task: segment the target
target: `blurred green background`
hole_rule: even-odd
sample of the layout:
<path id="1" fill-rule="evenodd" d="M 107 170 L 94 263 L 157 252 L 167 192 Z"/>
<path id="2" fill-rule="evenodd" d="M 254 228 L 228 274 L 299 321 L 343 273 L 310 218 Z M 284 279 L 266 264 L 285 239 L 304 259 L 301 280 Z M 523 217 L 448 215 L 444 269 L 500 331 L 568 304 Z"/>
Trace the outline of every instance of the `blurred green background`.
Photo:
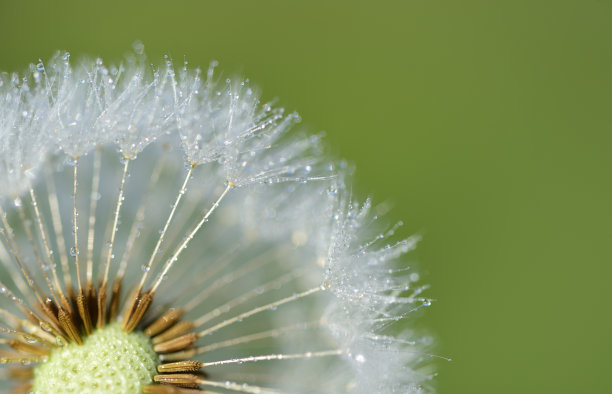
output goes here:
<path id="1" fill-rule="evenodd" d="M 441 393 L 610 393 L 612 246 L 612 3 L 607 0 L 545 0 L 479 1 L 468 0 L 342 1 L 167 1 L 41 2 L 0 0 L 0 70 L 23 70 L 27 63 L 48 58 L 57 48 L 118 61 L 136 39 L 142 40 L 151 60 L 169 52 L 179 62 L 185 55 L 191 64 L 207 66 L 212 58 L 220 61 L 222 71 L 243 73 L 263 89 L 265 98 L 279 97 L 281 105 L 298 110 L 312 131 L 325 130 L 334 153 L 357 164 L 357 193 L 394 203 L 393 220 L 404 219 L 406 233 L 421 232 L 425 237 L 417 253 L 427 281 L 433 285 L 429 294 L 437 300 L 420 322 L 439 336 L 437 353 L 452 358 L 453 362 L 439 362 L 438 388 Z"/>

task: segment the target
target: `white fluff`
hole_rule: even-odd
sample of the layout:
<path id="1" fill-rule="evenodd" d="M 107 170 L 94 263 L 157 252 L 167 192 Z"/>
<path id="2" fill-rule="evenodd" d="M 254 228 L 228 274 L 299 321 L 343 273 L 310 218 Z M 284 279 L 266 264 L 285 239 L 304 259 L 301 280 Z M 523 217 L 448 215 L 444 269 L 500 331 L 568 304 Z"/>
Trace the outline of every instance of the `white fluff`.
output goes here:
<path id="1" fill-rule="evenodd" d="M 320 137 L 291 132 L 299 117 L 262 102 L 247 81 L 218 79 L 213 63 L 203 79 L 200 72 L 185 67 L 177 71 L 167 58 L 161 67 L 149 65 L 141 55 L 134 55 L 121 66 L 105 66 L 101 60 L 85 61 L 72 65 L 68 53 L 60 53 L 47 63 L 34 65 L 24 77 L 4 74 L 0 78 L 0 198 L 9 202 L 28 193 L 31 183 L 40 200 L 45 201 L 49 187 L 41 169 L 54 162 L 52 179 L 57 185 L 66 240 L 70 240 L 72 196 L 71 170 L 58 162 L 78 160 L 85 180 L 81 196 L 88 198 L 93 150 L 102 152 L 101 183 L 94 254 L 104 261 L 105 235 L 121 172 L 120 159 L 134 161 L 127 184 L 111 272 L 117 272 L 132 225 L 139 228 L 138 245 L 131 254 L 126 278 L 137 281 L 178 192 L 185 195 L 151 272 L 152 280 L 175 251 L 181 251 L 160 287 L 165 299 L 180 302 L 201 299 L 189 312 L 192 319 L 211 314 L 211 323 L 313 288 L 322 291 L 258 314 L 201 339 L 203 345 L 277 328 L 279 333 L 264 340 L 207 352 L 199 357 L 206 362 L 267 354 L 313 353 L 334 349 L 340 355 L 234 364 L 207 369 L 211 377 L 297 392 L 432 392 L 429 340 L 418 335 L 409 325 L 414 312 L 430 305 L 415 271 L 403 261 L 404 255 L 415 247 L 418 236 L 393 242 L 395 228 L 388 230 L 373 213 L 370 200 L 358 205 L 350 195 L 346 164 L 333 162 L 323 154 Z M 199 218 L 210 209 L 225 187 L 229 193 L 183 251 L 178 246 Z M 51 240 L 56 253 L 51 257 L 58 268 L 66 251 L 58 250 L 56 235 Z M 152 170 L 162 162 L 160 180 L 148 190 Z M 11 211 L 11 203 L 3 203 L 13 227 L 24 226 Z M 186 167 L 194 172 L 186 190 L 179 191 Z M 87 229 L 87 202 L 81 203 L 83 216 L 76 225 Z M 16 230 L 19 246 L 29 256 L 27 241 Z M 0 254 L 4 267 L 12 264 L 5 249 Z M 136 213 L 143 203 L 147 213 L 140 223 Z M 87 250 L 86 237 L 81 237 L 79 250 Z M 36 272 L 35 260 L 30 256 L 26 263 Z M 46 203 L 41 208 L 47 221 L 50 216 Z"/>

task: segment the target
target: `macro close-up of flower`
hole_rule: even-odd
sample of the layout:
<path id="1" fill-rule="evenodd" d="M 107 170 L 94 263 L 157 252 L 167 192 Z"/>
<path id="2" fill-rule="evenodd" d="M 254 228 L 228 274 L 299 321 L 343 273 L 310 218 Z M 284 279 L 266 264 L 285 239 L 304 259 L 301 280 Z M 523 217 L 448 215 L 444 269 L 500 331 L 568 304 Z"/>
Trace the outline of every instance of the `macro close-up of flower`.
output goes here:
<path id="1" fill-rule="evenodd" d="M 352 166 L 327 154 L 322 134 L 307 133 L 299 127 L 300 117 L 264 100 L 247 79 L 225 77 L 214 61 L 203 70 L 167 57 L 159 62 L 144 57 L 142 45 L 136 42 L 134 52 L 115 65 L 98 59 L 73 60 L 68 52 L 59 52 L 49 60 L 33 62 L 25 73 L 0 73 L 0 279 L 1 355 L 3 387 L 17 392 L 58 393 L 326 392 L 375 393 L 433 392 L 432 338 L 410 324 L 431 302 L 410 254 L 420 239 L 396 235 L 402 224 L 384 219 L 389 207 L 352 196 Z"/>
<path id="2" fill-rule="evenodd" d="M 301 393 L 604 394 L 610 392 L 608 372 L 612 324 L 610 315 L 612 163 L 612 2 L 599 0 L 511 1 L 454 0 L 166 1 L 5 1 L 0 4 L 0 393 Z"/>

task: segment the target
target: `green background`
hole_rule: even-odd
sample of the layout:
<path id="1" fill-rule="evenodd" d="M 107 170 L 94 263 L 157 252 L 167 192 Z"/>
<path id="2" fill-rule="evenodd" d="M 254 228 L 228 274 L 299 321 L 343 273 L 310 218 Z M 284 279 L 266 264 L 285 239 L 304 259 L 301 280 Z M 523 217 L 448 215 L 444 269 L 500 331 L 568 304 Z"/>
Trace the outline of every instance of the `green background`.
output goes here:
<path id="1" fill-rule="evenodd" d="M 41 2 L 0 0 L 0 70 L 19 70 L 59 49 L 68 49 L 75 56 L 85 53 L 118 61 L 136 39 L 142 40 L 150 57 L 155 60 L 165 53 L 206 67 L 211 58 L 219 60 L 223 71 L 244 73 L 263 89 L 265 98 L 279 97 L 281 105 L 298 110 L 312 131 L 325 130 L 333 152 L 357 164 L 357 193 L 394 203 L 393 220 L 404 219 L 406 233 L 421 232 L 425 237 L 417 253 L 427 280 L 433 287 L 428 294 L 437 300 L 420 321 L 438 336 L 437 353 L 454 359 L 450 363 L 439 361 L 438 385 L 440 393 L 609 393 L 612 341 L 611 288 L 612 266 L 612 145 L 612 3 L 607 0 L 539 0 L 271 1 L 107 1 Z"/>

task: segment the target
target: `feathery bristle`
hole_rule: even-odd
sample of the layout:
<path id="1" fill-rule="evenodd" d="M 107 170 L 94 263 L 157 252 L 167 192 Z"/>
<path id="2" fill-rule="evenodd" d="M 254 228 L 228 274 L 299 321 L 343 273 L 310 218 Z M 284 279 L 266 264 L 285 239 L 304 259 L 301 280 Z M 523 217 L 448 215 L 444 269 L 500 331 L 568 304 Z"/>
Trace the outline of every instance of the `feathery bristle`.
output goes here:
<path id="1" fill-rule="evenodd" d="M 403 324 L 432 301 L 423 296 L 418 274 L 401 260 L 415 246 L 417 237 L 392 242 L 397 226 L 385 231 L 369 200 L 363 205 L 354 202 L 347 185 L 351 170 L 326 158 L 319 137 L 291 131 L 300 118 L 263 102 L 247 81 L 219 78 L 213 62 L 203 79 L 200 70 L 176 69 L 169 58 L 160 66 L 150 66 L 139 52 L 118 66 L 107 66 L 99 59 L 72 65 L 68 53 L 60 53 L 47 63 L 38 62 L 24 77 L 0 73 L 0 272 L 8 283 L 0 286 L 1 343 L 5 348 L 0 363 L 13 366 L 6 378 L 22 381 L 17 390 L 87 390 L 96 386 L 115 391 L 157 393 L 190 393 L 210 389 L 226 392 L 432 392 L 429 341 Z M 102 358 L 100 344 L 106 339 L 133 348 L 134 359 L 121 359 L 122 365 L 136 365 L 140 372 L 97 361 L 123 352 L 111 346 Z M 98 373 L 124 374 L 106 386 L 95 380 Z M 62 358 L 84 356 L 83 361 L 68 359 L 74 370 L 58 372 Z"/>

